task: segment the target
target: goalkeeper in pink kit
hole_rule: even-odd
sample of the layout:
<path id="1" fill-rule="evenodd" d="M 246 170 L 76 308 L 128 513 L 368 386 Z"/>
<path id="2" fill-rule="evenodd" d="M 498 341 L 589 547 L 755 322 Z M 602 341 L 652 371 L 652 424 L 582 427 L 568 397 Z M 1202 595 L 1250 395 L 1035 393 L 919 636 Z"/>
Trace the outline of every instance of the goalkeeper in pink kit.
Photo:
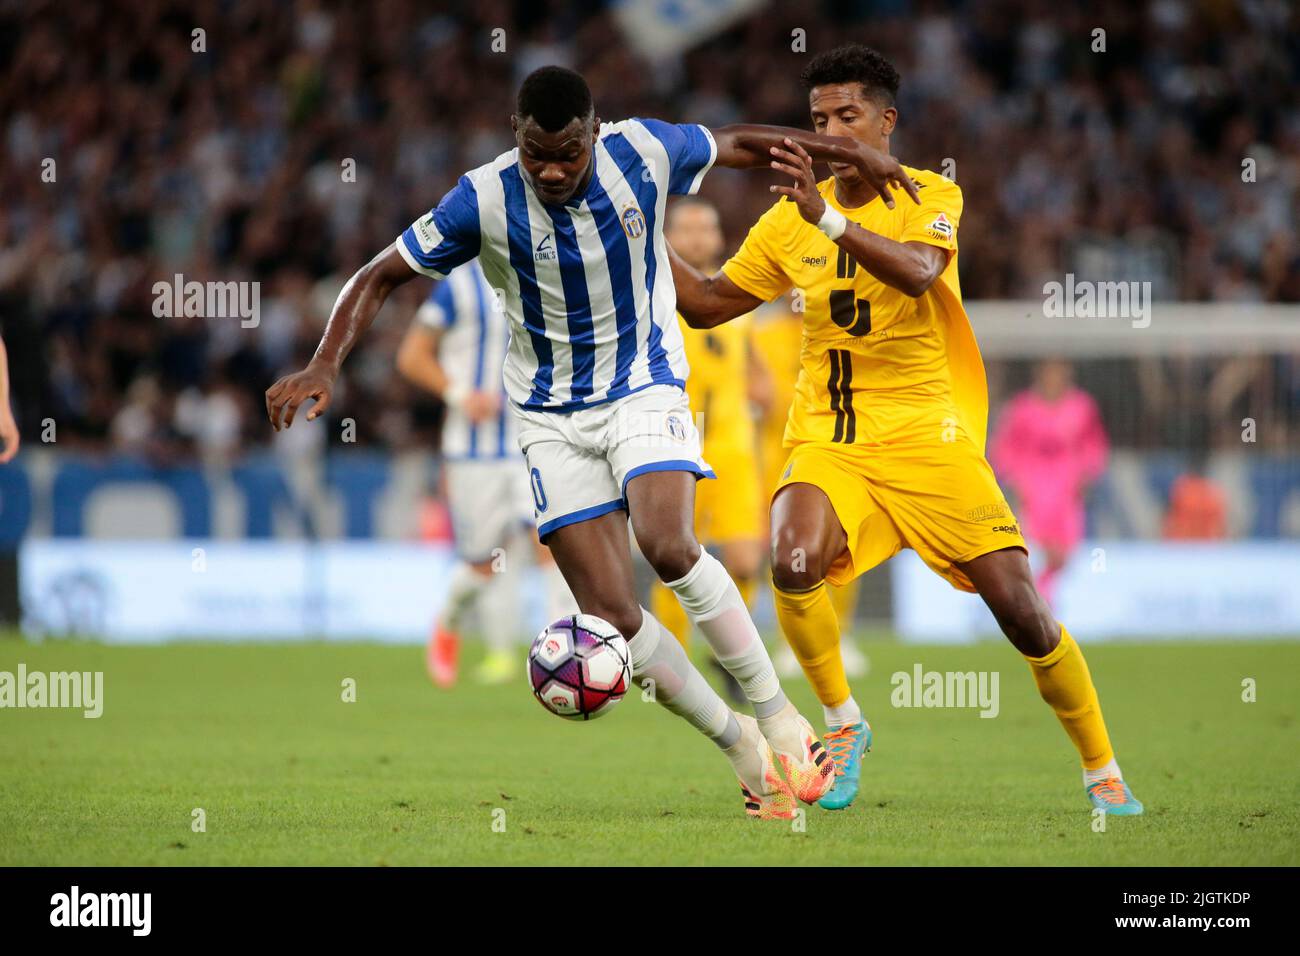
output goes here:
<path id="1" fill-rule="evenodd" d="M 1095 401 L 1085 392 L 1074 385 L 1072 367 L 1063 360 L 1047 360 L 1036 365 L 1033 386 L 1015 395 L 1005 407 L 991 445 L 990 458 L 1001 480 L 1010 485 L 1018 499 L 1016 511 L 1023 523 L 1024 534 L 1045 558 L 1035 583 L 1045 599 L 1052 604 L 1057 576 L 1085 534 L 1084 493 L 1089 484 L 1104 472 L 1108 455 L 1108 442 Z"/>

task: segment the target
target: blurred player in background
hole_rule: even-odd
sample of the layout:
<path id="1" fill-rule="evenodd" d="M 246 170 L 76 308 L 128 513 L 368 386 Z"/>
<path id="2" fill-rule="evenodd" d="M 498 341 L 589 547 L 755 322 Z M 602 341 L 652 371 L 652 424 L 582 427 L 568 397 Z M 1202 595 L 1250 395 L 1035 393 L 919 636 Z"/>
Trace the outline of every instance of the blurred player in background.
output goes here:
<path id="1" fill-rule="evenodd" d="M 752 342 L 756 353 L 767 370 L 768 390 L 760 419 L 758 443 L 763 502 L 770 502 L 780 482 L 780 477 L 788 456 L 784 444 L 785 429 L 794 400 L 796 383 L 801 365 L 803 329 L 802 317 L 787 307 L 783 300 L 758 307 L 753 314 Z M 851 678 L 865 677 L 869 662 L 854 640 L 852 633 L 858 600 L 859 581 L 855 579 L 842 585 L 829 585 L 832 602 L 841 630 L 841 654 L 846 675 Z M 791 677 L 800 672 L 800 665 L 789 644 L 783 640 L 772 657 L 780 677 Z M 762 533 L 766 542 L 767 530 L 765 521 Z"/>
<path id="2" fill-rule="evenodd" d="M 1084 491 L 1105 471 L 1109 445 L 1095 400 L 1074 384 L 1072 365 L 1054 358 L 1036 364 L 1032 386 L 1009 400 L 990 444 L 990 460 L 1003 480 L 1013 489 L 1026 538 L 1036 545 L 1043 562 L 1034 579 L 1039 592 L 1052 605 L 1057 577 L 1085 533 Z"/>
<path id="3" fill-rule="evenodd" d="M 460 640 L 473 611 L 477 611 L 479 628 L 488 651 L 475 676 L 482 683 L 502 683 L 522 674 L 512 647 L 525 635 L 519 600 L 521 580 L 509 552 L 527 536 L 532 522 L 532 494 L 499 375 L 510 334 L 505 316 L 476 259 L 469 261 L 435 285 L 409 327 L 397 354 L 397 368 L 410 382 L 439 397 L 446 408 L 442 431 L 443 472 L 457 555 L 444 606 L 434 626 L 427 654 L 429 673 L 438 686 L 449 687 L 456 681 Z M 538 544 L 535 553 L 545 581 L 548 621 L 559 619 L 572 605 L 568 590 L 545 546 Z"/>
<path id="4" fill-rule="evenodd" d="M 1114 815 L 1143 812 L 1121 776 L 1082 651 L 1034 588 L 1023 537 L 983 454 L 988 394 L 981 356 L 960 298 L 956 235 L 963 202 L 959 186 L 934 172 L 905 167 L 914 202 L 888 203 L 847 164 L 831 162 L 832 177 L 817 183 L 810 154 L 791 138 L 770 164 L 795 182 L 771 188 L 784 196 L 753 226 L 740 250 L 711 278 L 672 256 L 679 310 L 694 327 L 712 328 L 797 288 L 804 292 L 805 348 L 785 443 L 792 448 L 771 508 L 772 568 L 778 619 L 826 711 L 828 748 L 836 764 L 836 784 L 820 802 L 826 809 L 842 809 L 857 796 L 862 752 L 870 746 L 871 730 L 851 693 L 839 649 L 839 623 L 824 583 L 845 583 L 907 547 L 959 590 L 979 592 L 1013 646 L 1025 657 L 1039 689 L 1080 753 L 1086 794 L 1092 805 Z M 861 45 L 849 45 L 815 57 L 802 74 L 815 131 L 848 137 L 887 153 L 897 117 L 898 72 L 879 53 Z"/>
<path id="5" fill-rule="evenodd" d="M 1168 505 L 1161 526 L 1162 537 L 1167 540 L 1190 541 L 1211 541 L 1226 538 L 1228 531 L 1227 495 L 1223 487 L 1206 473 L 1207 465 L 1204 452 L 1194 453 L 1185 471 L 1175 479 L 1170 489 Z"/>
<path id="6" fill-rule="evenodd" d="M 768 372 L 752 349 L 750 316 L 744 316 L 709 332 L 692 330 L 681 323 L 690 375 L 687 388 L 692 413 L 701 431 L 703 458 L 710 463 L 719 479 L 697 485 L 695 509 L 696 532 L 702 544 L 716 550 L 738 589 L 745 604 L 752 612 L 757 575 L 763 560 L 766 521 L 760 487 L 755 425 L 750 409 L 750 396 L 766 391 Z M 688 196 L 671 205 L 666 217 L 665 238 L 678 254 L 697 268 L 711 272 L 720 266 L 726 243 L 716 208 L 706 200 Z M 691 622 L 671 591 L 658 581 L 652 587 L 651 610 L 684 646 L 688 646 Z M 744 702 L 743 689 L 718 661 L 713 660 L 734 704 Z"/>

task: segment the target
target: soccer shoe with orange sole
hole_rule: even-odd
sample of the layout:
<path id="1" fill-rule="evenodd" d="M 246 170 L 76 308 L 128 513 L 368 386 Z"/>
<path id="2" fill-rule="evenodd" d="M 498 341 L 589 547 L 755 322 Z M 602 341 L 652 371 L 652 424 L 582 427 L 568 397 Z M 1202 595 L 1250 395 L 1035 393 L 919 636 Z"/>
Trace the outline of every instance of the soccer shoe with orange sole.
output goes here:
<path id="1" fill-rule="evenodd" d="M 733 746 L 724 750 L 737 774 L 744 799 L 745 811 L 750 818 L 787 820 L 794 819 L 796 803 L 794 794 L 777 769 L 774 753 L 754 718 L 738 713 L 734 715 L 741 728 L 741 737 Z"/>
<path id="2" fill-rule="evenodd" d="M 1136 798 L 1123 780 L 1118 777 L 1110 777 L 1103 780 L 1093 782 L 1086 785 L 1086 793 L 1094 808 L 1103 810 L 1109 815 L 1123 816 L 1132 815 L 1141 815 L 1144 810 L 1143 804 Z"/>
<path id="3" fill-rule="evenodd" d="M 834 786 L 834 765 L 821 740 L 806 719 L 799 714 L 793 703 L 788 702 L 778 714 L 757 721 L 764 735 L 771 746 L 794 794 L 805 803 L 814 804 Z"/>
<path id="4" fill-rule="evenodd" d="M 426 665 L 430 678 L 437 687 L 450 688 L 456 682 L 458 671 L 458 663 L 460 639 L 458 635 L 438 624 L 431 637 L 426 650 Z"/>

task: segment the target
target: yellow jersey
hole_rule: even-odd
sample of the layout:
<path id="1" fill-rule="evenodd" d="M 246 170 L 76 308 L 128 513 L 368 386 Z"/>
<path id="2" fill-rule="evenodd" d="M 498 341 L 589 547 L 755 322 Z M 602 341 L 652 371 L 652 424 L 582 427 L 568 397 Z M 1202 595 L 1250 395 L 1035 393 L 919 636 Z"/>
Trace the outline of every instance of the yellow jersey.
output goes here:
<path id="1" fill-rule="evenodd" d="M 749 354 L 752 320 L 749 314 L 713 329 L 703 330 L 689 328 L 680 317 L 689 371 L 687 387 L 691 408 L 700 429 L 706 461 L 719 454 L 754 455 L 755 429 L 749 409 Z"/>
<path id="2" fill-rule="evenodd" d="M 899 242 L 920 241 L 952 252 L 944 272 L 923 295 L 915 299 L 877 279 L 802 216 L 794 203 L 785 197 L 769 209 L 750 230 L 742 247 L 722 268 L 734 284 L 767 302 L 792 289 L 795 311 L 802 309 L 803 325 L 799 375 L 785 430 L 786 446 L 817 440 L 862 445 L 931 439 L 943 440 L 960 426 L 982 450 L 987 420 L 987 391 L 982 360 L 962 304 L 958 280 L 957 231 L 963 204 L 959 186 L 934 172 L 904 167 L 920 192 L 920 205 L 899 192 L 892 211 L 878 197 L 858 208 L 845 208 L 836 201 L 833 177 L 817 184 L 826 203 L 869 231 Z"/>

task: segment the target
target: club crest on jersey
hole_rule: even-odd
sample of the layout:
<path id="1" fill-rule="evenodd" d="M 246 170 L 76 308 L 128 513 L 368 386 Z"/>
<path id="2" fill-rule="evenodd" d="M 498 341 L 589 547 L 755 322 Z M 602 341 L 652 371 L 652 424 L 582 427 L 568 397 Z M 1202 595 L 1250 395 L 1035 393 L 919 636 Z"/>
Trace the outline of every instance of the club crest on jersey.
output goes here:
<path id="1" fill-rule="evenodd" d="M 623 210 L 620 217 L 621 224 L 629 239 L 638 239 L 645 233 L 646 223 L 643 215 L 639 208 L 634 204 L 629 203 Z"/>
<path id="2" fill-rule="evenodd" d="M 953 235 L 953 226 L 944 213 L 940 212 L 935 219 L 926 227 L 927 231 L 939 238 L 946 239 L 951 239 Z"/>

